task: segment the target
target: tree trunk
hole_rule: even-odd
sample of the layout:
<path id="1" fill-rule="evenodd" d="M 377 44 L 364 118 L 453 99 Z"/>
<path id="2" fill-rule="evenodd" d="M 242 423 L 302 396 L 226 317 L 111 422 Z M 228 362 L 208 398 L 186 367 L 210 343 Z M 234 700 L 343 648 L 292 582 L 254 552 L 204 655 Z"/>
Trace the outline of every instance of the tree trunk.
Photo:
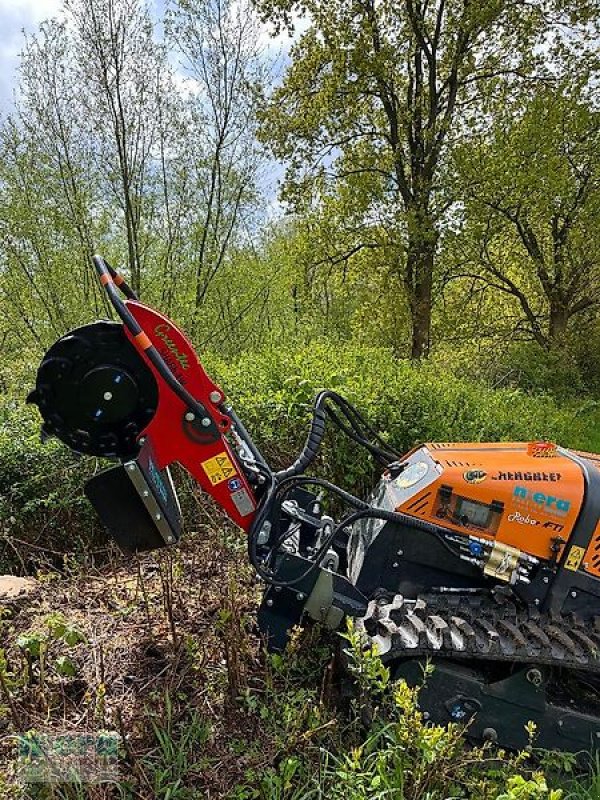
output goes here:
<path id="1" fill-rule="evenodd" d="M 429 352 L 431 331 L 433 274 L 437 234 L 433 220 L 429 214 L 421 212 L 416 217 L 419 221 L 409 226 L 406 263 L 405 285 L 409 302 L 412 327 L 411 358 L 416 359 L 426 358 Z"/>
<path id="2" fill-rule="evenodd" d="M 569 310 L 567 305 L 561 301 L 550 299 L 550 306 L 548 336 L 548 342 L 550 348 L 560 343 L 566 333 L 569 319 Z"/>

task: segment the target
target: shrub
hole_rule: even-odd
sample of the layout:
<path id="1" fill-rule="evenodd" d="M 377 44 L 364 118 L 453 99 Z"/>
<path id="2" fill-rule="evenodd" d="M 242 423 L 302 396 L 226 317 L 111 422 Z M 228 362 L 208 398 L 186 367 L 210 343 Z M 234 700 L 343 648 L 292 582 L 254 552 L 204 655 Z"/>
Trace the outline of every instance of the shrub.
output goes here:
<path id="1" fill-rule="evenodd" d="M 349 344 L 333 344 L 325 339 L 292 351 L 276 348 L 242 355 L 236 362 L 227 363 L 214 353 L 203 357 L 208 371 L 222 383 L 238 413 L 270 461 L 277 467 L 291 463 L 305 440 L 313 399 L 319 388 L 332 388 L 353 402 L 401 453 L 422 441 L 519 440 L 546 437 L 570 446 L 586 447 L 586 415 L 576 406 L 562 410 L 548 396 L 530 396 L 518 389 L 493 390 L 464 376 L 459 367 L 433 361 L 418 365 L 396 360 L 389 349 Z M 3 534 L 0 550 L 0 569 L 17 562 L 21 541 L 31 543 L 26 558 L 33 558 L 37 547 L 62 552 L 83 549 L 101 529 L 81 492 L 86 478 L 103 465 L 96 459 L 79 459 L 57 441 L 39 444 L 39 416 L 36 409 L 25 405 L 22 383 L 6 393 L 0 404 L 0 524 Z M 367 455 L 340 433 L 330 430 L 315 469 L 352 490 L 365 493 L 376 477 Z M 28 569 L 27 560 L 20 567 Z"/>
<path id="2" fill-rule="evenodd" d="M 396 360 L 388 349 L 345 344 L 334 347 L 328 341 L 320 341 L 293 352 L 275 349 L 242 357 L 237 362 L 227 364 L 211 355 L 206 360 L 208 368 L 221 382 L 237 411 L 269 459 L 280 465 L 287 464 L 304 442 L 313 399 L 320 388 L 334 389 L 354 403 L 399 451 L 403 452 L 420 443 L 430 441 L 514 441 L 549 438 L 568 446 L 585 447 L 587 416 L 576 406 L 562 410 L 549 396 L 532 396 L 519 389 L 493 389 L 464 377 L 461 372 L 434 361 L 420 364 Z M 340 433 L 323 448 L 320 464 L 334 479 L 352 488 L 365 490 L 372 480 L 366 455 Z"/>

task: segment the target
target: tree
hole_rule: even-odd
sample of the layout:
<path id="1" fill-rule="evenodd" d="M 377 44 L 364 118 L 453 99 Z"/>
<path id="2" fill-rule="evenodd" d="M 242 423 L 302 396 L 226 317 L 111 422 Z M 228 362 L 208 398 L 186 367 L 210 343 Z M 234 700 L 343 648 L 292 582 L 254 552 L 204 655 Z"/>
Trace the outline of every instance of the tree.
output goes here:
<path id="1" fill-rule="evenodd" d="M 216 276 L 231 271 L 230 256 L 255 234 L 259 192 L 257 184 L 262 161 L 254 132 L 255 82 L 266 76 L 267 63 L 259 53 L 257 21 L 245 4 L 224 0 L 182 0 L 169 6 L 164 42 L 160 42 L 144 0 L 66 0 L 60 17 L 41 24 L 39 31 L 24 42 L 17 107 L 0 129 L 1 235 L 2 298 L 12 322 L 40 348 L 88 315 L 92 302 L 98 315 L 110 313 L 104 292 L 100 292 L 89 256 L 98 249 L 125 271 L 132 287 L 200 336 L 214 330 L 218 320 L 238 320 L 248 298 L 240 299 L 224 279 L 215 290 Z M 169 45 L 184 55 L 187 78 L 176 72 L 166 55 Z"/>
<path id="2" fill-rule="evenodd" d="M 19 100 L 14 119 L 6 125 L 7 132 L 12 129 L 12 134 L 5 138 L 5 158 L 14 165 L 14 143 L 18 138 L 22 146 L 28 147 L 32 157 L 43 170 L 37 172 L 40 182 L 37 190 L 41 195 L 48 193 L 70 219 L 80 252 L 70 266 L 74 276 L 82 286 L 84 300 L 87 306 L 93 300 L 99 313 L 98 294 L 91 259 L 95 249 L 91 207 L 96 199 L 94 185 L 98 178 L 89 137 L 81 135 L 81 120 L 78 111 L 78 94 L 80 90 L 71 58 L 69 37 L 64 22 L 43 22 L 37 35 L 27 38 L 21 58 L 20 71 L 21 78 Z"/>
<path id="3" fill-rule="evenodd" d="M 262 116 L 262 136 L 287 164 L 284 196 L 300 211 L 333 195 L 343 200 L 347 210 L 336 247 L 351 255 L 366 247 L 385 247 L 388 260 L 409 303 L 412 325 L 411 357 L 420 358 L 429 350 L 435 261 L 445 216 L 455 200 L 445 181 L 448 148 L 482 112 L 486 100 L 541 68 L 542 59 L 532 57 L 534 44 L 544 40 L 549 32 L 552 4 L 543 0 L 527 4 L 515 1 L 429 0 L 258 0 L 265 18 L 280 26 L 293 27 L 294 14 L 305 13 L 310 25 L 291 50 L 291 63 L 280 86 L 271 95 Z M 579 19 L 586 19 L 584 4 L 577 3 Z M 384 241 L 373 232 L 383 224 Z"/>
<path id="4" fill-rule="evenodd" d="M 192 329 L 197 330 L 199 315 L 215 277 L 223 267 L 227 256 L 243 231 L 252 229 L 252 216 L 258 205 L 257 181 L 263 161 L 255 135 L 256 85 L 267 78 L 269 66 L 260 48 L 257 18 L 245 0 L 176 0 L 170 7 L 166 19 L 167 38 L 183 58 L 182 66 L 191 85 L 187 106 L 189 115 L 182 164 L 191 178 L 189 199 L 194 210 L 194 217 L 185 246 L 185 256 L 193 266 L 193 306 Z"/>
<path id="5" fill-rule="evenodd" d="M 166 125 L 164 110 L 170 83 L 166 54 L 154 39 L 153 26 L 146 7 L 138 0 L 74 0 L 66 3 L 73 44 L 71 55 L 75 59 L 81 91 L 80 102 L 84 105 L 88 122 L 93 128 L 97 156 L 102 163 L 103 175 L 123 213 L 132 288 L 139 293 L 146 246 L 144 239 L 145 208 L 153 176 L 154 154 L 159 138 L 159 124 Z"/>
<path id="6" fill-rule="evenodd" d="M 499 119 L 491 137 L 483 137 L 458 153 L 459 178 L 466 187 L 465 226 L 457 243 L 462 275 L 474 278 L 513 298 L 522 313 L 517 326 L 544 348 L 549 349 L 562 343 L 571 324 L 600 305 L 600 237 L 597 220 L 600 213 L 600 114 L 581 99 L 581 92 L 540 87 L 520 116 Z"/>

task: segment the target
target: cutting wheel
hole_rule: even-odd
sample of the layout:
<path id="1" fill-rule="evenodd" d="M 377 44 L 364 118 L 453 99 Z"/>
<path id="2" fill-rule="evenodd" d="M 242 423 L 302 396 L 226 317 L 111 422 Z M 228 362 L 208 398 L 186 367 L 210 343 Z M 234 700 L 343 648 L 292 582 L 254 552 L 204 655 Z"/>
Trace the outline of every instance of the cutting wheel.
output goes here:
<path id="1" fill-rule="evenodd" d="M 139 448 L 137 438 L 153 417 L 158 404 L 158 389 L 153 375 L 127 337 L 120 323 L 102 321 L 76 329 L 59 339 L 46 353 L 38 370 L 35 389 L 27 400 L 37 404 L 44 420 L 43 431 L 45 435 L 55 436 L 77 452 L 97 456 L 128 458 L 136 454 Z"/>

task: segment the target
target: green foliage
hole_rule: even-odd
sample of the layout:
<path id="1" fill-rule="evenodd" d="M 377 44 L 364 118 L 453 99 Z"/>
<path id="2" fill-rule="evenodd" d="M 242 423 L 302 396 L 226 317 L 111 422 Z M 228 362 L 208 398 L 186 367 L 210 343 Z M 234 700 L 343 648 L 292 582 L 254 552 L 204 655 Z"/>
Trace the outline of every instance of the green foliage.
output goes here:
<path id="1" fill-rule="evenodd" d="M 44 550 L 59 553 L 73 551 L 84 552 L 100 529 L 82 491 L 86 478 L 91 475 L 95 465 L 92 460 L 80 460 L 64 446 L 56 441 L 40 443 L 40 419 L 36 410 L 24 405 L 25 387 L 19 387 L 19 394 L 0 403 L 0 528 L 2 535 L 0 542 L 0 571 L 6 570 L 9 564 L 15 564 L 23 570 L 44 562 Z"/>
<path id="2" fill-rule="evenodd" d="M 143 768 L 152 787 L 154 797 L 166 800 L 186 800 L 194 797 L 194 790 L 189 786 L 195 772 L 202 768 L 202 751 L 211 734 L 210 724 L 194 709 L 186 720 L 177 721 L 170 694 L 166 693 L 164 699 L 164 706 L 161 714 L 148 712 L 150 722 L 156 743 L 153 754 L 146 759 Z"/>
<path id="3" fill-rule="evenodd" d="M 547 349 L 563 345 L 567 332 L 588 323 L 597 306 L 600 277 L 596 255 L 600 248 L 596 221 L 600 207 L 600 144 L 598 112 L 585 99 L 585 67 L 551 87 L 539 87 L 533 95 L 498 112 L 491 129 L 470 138 L 454 154 L 458 183 L 464 187 L 463 225 L 448 246 L 458 263 L 457 275 L 492 287 L 496 302 L 503 293 L 509 301 L 501 306 L 501 315 L 522 335 L 527 335 Z"/>
<path id="4" fill-rule="evenodd" d="M 304 735 L 281 715 L 282 710 L 297 694 L 302 673 L 306 682 L 314 681 L 312 671 L 319 660 L 311 650 L 311 636 L 295 637 L 287 654 L 272 658 L 274 695 L 267 691 L 260 716 L 262 731 L 270 735 L 288 733 L 281 743 L 280 758 L 265 770 L 248 773 L 247 780 L 230 793 L 231 800 L 318 800 L 425 800 L 568 800 L 587 797 L 584 793 L 564 795 L 555 778 L 537 768 L 527 768 L 529 754 L 524 752 L 510 756 L 489 744 L 470 748 L 464 739 L 462 726 L 453 723 L 447 726 L 431 724 L 419 708 L 420 687 L 409 687 L 405 681 L 393 682 L 374 649 L 364 649 L 361 637 L 350 623 L 344 636 L 347 663 L 357 682 L 358 691 L 347 719 L 337 718 L 329 736 L 324 739 L 322 733 L 328 722 L 316 727 L 314 721 L 306 718 Z M 332 722 L 331 711 L 321 703 L 320 718 Z M 361 725 L 360 721 L 368 709 L 369 725 Z M 583 789 L 583 785 L 571 787 L 575 793 Z M 250 714 L 257 714 L 257 708 L 248 708 Z M 424 682 L 431 669 L 424 670 Z"/>
<path id="5" fill-rule="evenodd" d="M 494 390 L 469 376 L 465 361 L 444 355 L 419 365 L 397 360 L 389 349 L 321 339 L 292 350 L 278 345 L 228 362 L 212 352 L 204 355 L 206 367 L 220 382 L 249 431 L 274 465 L 289 465 L 304 442 L 314 396 L 320 388 L 334 389 L 354 403 L 400 452 L 426 441 L 476 441 L 549 439 L 585 449 L 594 449 L 594 409 L 582 402 L 561 408 L 549 396 L 532 396 L 515 387 Z M 82 492 L 84 482 L 100 465 L 96 459 L 77 459 L 65 446 L 53 440 L 41 445 L 39 438 L 39 417 L 36 410 L 23 404 L 24 389 L 21 384 L 0 403 L 0 524 L 4 533 L 0 547 L 0 566 L 14 565 L 23 570 L 42 563 L 44 551 L 85 553 L 93 545 L 107 540 Z M 367 493 L 377 476 L 367 455 L 341 434 L 330 434 L 323 447 L 315 469 L 355 491 Z M 523 369 L 531 369 L 531 359 L 521 358 Z"/>
<path id="6" fill-rule="evenodd" d="M 570 782 L 565 789 L 564 800 L 596 800 L 600 795 L 600 755 L 596 754 L 595 758 L 590 766 L 589 776 L 583 780 L 575 780 Z"/>
<path id="7" fill-rule="evenodd" d="M 527 779 L 520 775 L 513 776 L 507 780 L 507 791 L 499 795 L 497 800 L 561 800 L 563 794 L 560 789 L 549 790 L 545 777 L 536 772 L 531 778 Z"/>
<path id="8" fill-rule="evenodd" d="M 533 397 L 516 388 L 493 390 L 482 383 L 466 378 L 462 366 L 442 359 L 419 365 L 397 360 L 388 349 L 341 343 L 337 345 L 322 340 L 292 351 L 276 348 L 239 359 L 237 363 L 227 363 L 210 356 L 206 359 L 209 368 L 219 379 L 245 423 L 267 455 L 278 464 L 288 463 L 304 441 L 314 395 L 321 388 L 335 389 L 354 403 L 397 449 L 405 451 L 419 443 L 430 441 L 474 441 L 554 439 L 567 446 L 584 446 L 586 442 L 585 418 L 579 416 L 577 407 L 562 409 L 549 397 Z M 336 480 L 356 489 L 367 490 L 374 479 L 367 456 L 339 433 L 322 447 L 319 466 Z"/>
<path id="9" fill-rule="evenodd" d="M 49 666 L 59 677 L 70 678 L 77 676 L 78 670 L 77 664 L 64 650 L 70 650 L 79 644 L 86 642 L 86 637 L 75 625 L 67 621 L 61 613 L 53 612 L 45 617 L 43 621 L 44 629 L 32 629 L 25 632 L 16 638 L 15 643 L 24 658 L 26 668 L 24 678 L 26 683 L 31 682 L 34 674 L 38 677 L 40 685 L 43 691 L 46 670 Z"/>

